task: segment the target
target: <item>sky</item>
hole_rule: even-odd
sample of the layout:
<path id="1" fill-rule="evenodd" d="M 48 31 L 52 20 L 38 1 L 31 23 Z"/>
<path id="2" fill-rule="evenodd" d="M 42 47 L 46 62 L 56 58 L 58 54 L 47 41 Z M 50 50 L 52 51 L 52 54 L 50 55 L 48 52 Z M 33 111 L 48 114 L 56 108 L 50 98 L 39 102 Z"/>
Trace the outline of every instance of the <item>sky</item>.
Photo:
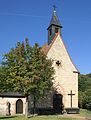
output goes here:
<path id="1" fill-rule="evenodd" d="M 91 0 L 0 0 L 0 63 L 2 60 L 2 55 L 8 52 L 11 48 L 16 46 L 17 41 L 23 42 L 25 38 L 28 38 L 31 45 L 34 45 L 35 42 L 38 42 L 40 46 L 41 46 L 47 42 L 48 37 L 47 32 L 47 28 L 49 25 L 52 15 L 53 9 L 53 5 L 56 5 L 56 9 L 61 25 L 63 26 L 62 31 L 62 37 L 66 45 L 66 47 L 74 63 L 80 72 L 82 74 L 86 74 L 91 73 Z"/>

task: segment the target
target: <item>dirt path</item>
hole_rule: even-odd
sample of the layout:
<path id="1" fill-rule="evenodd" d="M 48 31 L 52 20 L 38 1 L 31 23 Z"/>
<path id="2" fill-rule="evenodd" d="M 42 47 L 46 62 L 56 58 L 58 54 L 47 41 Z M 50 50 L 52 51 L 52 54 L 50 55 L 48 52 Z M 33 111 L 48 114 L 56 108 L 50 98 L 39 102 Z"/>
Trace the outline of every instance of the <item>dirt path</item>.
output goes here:
<path id="1" fill-rule="evenodd" d="M 62 116 L 70 118 L 76 118 L 80 120 L 91 120 L 91 118 L 89 117 L 85 117 L 75 114 L 66 114 Z"/>

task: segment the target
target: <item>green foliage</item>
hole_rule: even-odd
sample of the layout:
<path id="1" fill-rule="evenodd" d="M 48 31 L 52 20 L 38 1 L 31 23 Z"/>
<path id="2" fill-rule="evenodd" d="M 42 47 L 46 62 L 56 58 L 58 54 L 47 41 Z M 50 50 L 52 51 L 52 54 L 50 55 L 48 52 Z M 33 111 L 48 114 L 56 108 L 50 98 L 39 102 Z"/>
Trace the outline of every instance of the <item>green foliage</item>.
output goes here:
<path id="1" fill-rule="evenodd" d="M 86 75 L 79 75 L 79 88 L 78 86 L 79 90 L 79 91 L 83 91 L 83 92 L 90 88 L 91 86 L 91 78 L 90 78 Z"/>
<path id="2" fill-rule="evenodd" d="M 87 76 L 90 78 L 91 78 L 91 73 L 86 75 Z"/>
<path id="3" fill-rule="evenodd" d="M 79 107 L 82 108 L 91 109 L 91 74 L 86 74 L 88 75 L 79 75 Z"/>
<path id="4" fill-rule="evenodd" d="M 78 95 L 79 97 L 79 106 L 80 108 L 84 108 L 84 99 L 85 95 L 84 92 L 81 91 L 80 90 Z"/>
<path id="5" fill-rule="evenodd" d="M 22 42 L 22 45 L 19 41 L 14 49 L 13 47 L 9 52 L 10 53 L 5 54 L 3 59 L 2 66 L 0 70 L 0 74 L 2 74 L 0 78 L 0 83 L 4 83 L 3 84 L 4 87 L 0 87 L 1 91 L 7 92 L 8 91 L 18 92 L 23 94 L 27 96 L 31 94 L 35 97 L 36 101 L 37 100 L 41 97 L 44 96 L 46 90 L 50 90 L 52 87 L 52 82 L 53 78 L 54 70 L 52 66 L 52 61 L 48 59 L 46 55 L 42 52 L 38 44 L 36 43 L 33 47 L 29 45 L 27 38 L 25 42 L 26 43 Z"/>
<path id="6" fill-rule="evenodd" d="M 85 108 L 90 109 L 91 109 L 91 88 L 90 88 L 86 90 L 85 93 Z"/>
<path id="7" fill-rule="evenodd" d="M 2 66 L 0 66 L 0 93 L 4 92 L 6 88 L 8 90 L 7 84 L 6 81 L 7 80 L 6 77 L 7 77 L 6 68 Z"/>

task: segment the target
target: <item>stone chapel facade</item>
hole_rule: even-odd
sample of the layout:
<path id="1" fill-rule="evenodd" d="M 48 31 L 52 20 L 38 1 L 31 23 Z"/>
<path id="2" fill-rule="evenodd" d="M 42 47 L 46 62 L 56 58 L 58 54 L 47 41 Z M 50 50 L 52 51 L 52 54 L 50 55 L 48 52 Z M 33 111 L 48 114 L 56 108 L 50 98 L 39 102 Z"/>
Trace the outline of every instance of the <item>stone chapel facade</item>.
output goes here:
<path id="1" fill-rule="evenodd" d="M 78 76 L 79 72 L 78 70 L 72 61 L 72 60 L 69 55 L 65 46 L 64 42 L 62 38 L 61 31 L 62 27 L 56 13 L 56 10 L 54 9 L 51 21 L 48 28 L 47 27 L 48 33 L 48 43 L 46 44 L 42 47 L 42 51 L 46 54 L 48 58 L 53 60 L 53 66 L 55 70 L 55 75 L 54 79 L 53 84 L 55 91 L 50 95 L 51 97 L 49 98 L 49 95 L 46 102 L 42 103 L 42 108 L 43 106 L 45 107 L 47 106 L 59 111 L 59 113 L 63 111 L 63 110 L 68 113 L 77 113 L 79 112 L 78 103 Z M 50 101 L 49 103 L 47 102 Z M 41 105 L 40 106 L 41 108 Z"/>

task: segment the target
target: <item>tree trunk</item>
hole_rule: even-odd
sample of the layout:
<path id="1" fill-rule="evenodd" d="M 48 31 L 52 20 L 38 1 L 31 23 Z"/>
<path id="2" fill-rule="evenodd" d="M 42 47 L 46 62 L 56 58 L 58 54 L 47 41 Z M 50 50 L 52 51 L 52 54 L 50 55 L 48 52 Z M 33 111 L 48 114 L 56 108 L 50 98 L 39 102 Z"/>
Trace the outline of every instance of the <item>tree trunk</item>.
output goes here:
<path id="1" fill-rule="evenodd" d="M 36 110 L 36 99 L 34 94 L 33 106 L 33 114 L 35 114 Z"/>
<path id="2" fill-rule="evenodd" d="M 27 119 L 28 117 L 28 96 L 26 96 L 26 104 L 25 115 Z"/>

